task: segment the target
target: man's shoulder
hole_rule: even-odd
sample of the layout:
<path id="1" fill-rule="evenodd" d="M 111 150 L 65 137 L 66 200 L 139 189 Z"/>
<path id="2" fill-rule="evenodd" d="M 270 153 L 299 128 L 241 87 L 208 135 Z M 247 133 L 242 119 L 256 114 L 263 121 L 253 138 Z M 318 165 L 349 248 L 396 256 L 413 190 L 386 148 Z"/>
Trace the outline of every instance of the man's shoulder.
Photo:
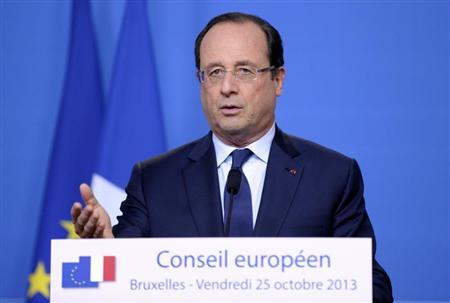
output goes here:
<path id="1" fill-rule="evenodd" d="M 315 157 L 336 159 L 340 159 L 346 161 L 351 160 L 352 159 L 342 153 L 337 151 L 333 149 L 312 141 L 310 140 L 286 133 L 282 133 L 283 137 L 283 141 L 285 145 L 291 144 L 290 148 L 294 148 L 298 153 L 305 157 Z"/>
<path id="2" fill-rule="evenodd" d="M 155 169 L 160 167 L 164 169 L 184 167 L 193 153 L 194 149 L 199 145 L 204 144 L 208 144 L 211 136 L 210 133 L 203 137 L 178 147 L 170 150 L 160 155 L 143 160 L 138 163 L 141 169 L 141 170 L 150 169 L 150 168 Z"/>
<path id="3" fill-rule="evenodd" d="M 314 175 L 320 174 L 320 177 L 324 179 L 331 176 L 334 180 L 337 178 L 342 179 L 346 179 L 348 175 L 357 165 L 355 160 L 337 151 L 330 148 L 309 140 L 290 135 L 286 135 L 288 140 L 294 149 L 298 151 L 297 157 L 295 157 L 308 172 Z"/>

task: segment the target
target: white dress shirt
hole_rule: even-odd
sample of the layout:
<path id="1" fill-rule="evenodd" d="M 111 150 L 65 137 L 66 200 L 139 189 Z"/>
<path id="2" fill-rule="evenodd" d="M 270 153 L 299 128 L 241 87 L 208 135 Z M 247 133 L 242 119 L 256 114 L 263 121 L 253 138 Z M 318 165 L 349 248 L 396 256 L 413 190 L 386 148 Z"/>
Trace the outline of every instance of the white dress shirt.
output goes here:
<path id="1" fill-rule="evenodd" d="M 267 166 L 271 146 L 275 133 L 275 122 L 267 133 L 261 138 L 247 146 L 241 148 L 241 149 L 248 148 L 253 152 L 252 156 L 243 164 L 242 169 L 249 183 L 252 201 L 252 214 L 253 226 L 255 226 L 257 216 L 260 204 Z M 213 133 L 212 137 L 216 155 L 220 193 L 221 197 L 222 211 L 224 215 L 224 193 L 227 177 L 232 165 L 232 158 L 231 153 L 238 148 L 228 145 L 223 142 Z"/>

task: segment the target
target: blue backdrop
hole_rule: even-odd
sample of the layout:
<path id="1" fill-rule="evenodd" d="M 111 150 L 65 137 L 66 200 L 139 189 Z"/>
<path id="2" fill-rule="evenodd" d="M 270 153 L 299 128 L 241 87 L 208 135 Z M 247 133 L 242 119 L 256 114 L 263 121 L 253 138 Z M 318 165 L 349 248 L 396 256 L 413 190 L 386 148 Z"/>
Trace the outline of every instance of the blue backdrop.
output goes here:
<path id="1" fill-rule="evenodd" d="M 287 77 L 283 95 L 278 102 L 277 123 L 286 131 L 323 144 L 358 159 L 365 179 L 367 207 L 378 237 L 378 258 L 392 278 L 395 298 L 402 301 L 450 301 L 449 117 L 449 25 L 450 3 L 446 1 L 261 1 L 254 2 L 222 1 L 149 1 L 148 11 L 167 146 L 172 148 L 205 134 L 208 128 L 201 109 L 198 84 L 195 75 L 193 45 L 196 35 L 211 17 L 222 12 L 238 10 L 262 16 L 278 28 L 284 40 Z M 0 301 L 21 302 L 26 293 L 28 275 L 31 267 L 55 127 L 60 104 L 69 45 L 71 5 L 69 1 L 17 1 L 7 0 L 0 3 L 0 78 L 1 98 L 0 228 L 3 232 L 0 244 Z M 124 9 L 124 1 L 93 1 L 92 8 L 97 39 L 104 92 L 109 91 L 113 61 Z"/>

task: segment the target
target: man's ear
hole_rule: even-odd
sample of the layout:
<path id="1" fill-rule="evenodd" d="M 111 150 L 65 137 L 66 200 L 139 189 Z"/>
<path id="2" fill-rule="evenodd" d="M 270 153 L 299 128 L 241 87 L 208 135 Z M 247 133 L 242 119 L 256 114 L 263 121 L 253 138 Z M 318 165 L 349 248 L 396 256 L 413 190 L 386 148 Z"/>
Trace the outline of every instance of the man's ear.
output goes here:
<path id="1" fill-rule="evenodd" d="M 275 85 L 276 93 L 277 96 L 281 96 L 282 92 L 282 90 L 286 73 L 286 71 L 284 67 L 282 66 L 277 69 L 277 73 L 274 77 L 274 81 Z"/>

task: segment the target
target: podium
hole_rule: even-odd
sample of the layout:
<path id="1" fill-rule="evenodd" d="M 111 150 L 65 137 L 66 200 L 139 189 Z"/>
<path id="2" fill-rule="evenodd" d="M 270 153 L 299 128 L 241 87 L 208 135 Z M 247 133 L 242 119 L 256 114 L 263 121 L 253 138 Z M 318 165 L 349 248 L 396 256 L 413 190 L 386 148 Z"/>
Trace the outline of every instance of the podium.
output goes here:
<path id="1" fill-rule="evenodd" d="M 104 302 L 171 302 L 247 302 L 372 302 L 372 243 L 370 238 L 140 238 L 138 239 L 102 239 L 52 240 L 51 247 L 51 286 L 50 301 L 55 303 Z"/>

